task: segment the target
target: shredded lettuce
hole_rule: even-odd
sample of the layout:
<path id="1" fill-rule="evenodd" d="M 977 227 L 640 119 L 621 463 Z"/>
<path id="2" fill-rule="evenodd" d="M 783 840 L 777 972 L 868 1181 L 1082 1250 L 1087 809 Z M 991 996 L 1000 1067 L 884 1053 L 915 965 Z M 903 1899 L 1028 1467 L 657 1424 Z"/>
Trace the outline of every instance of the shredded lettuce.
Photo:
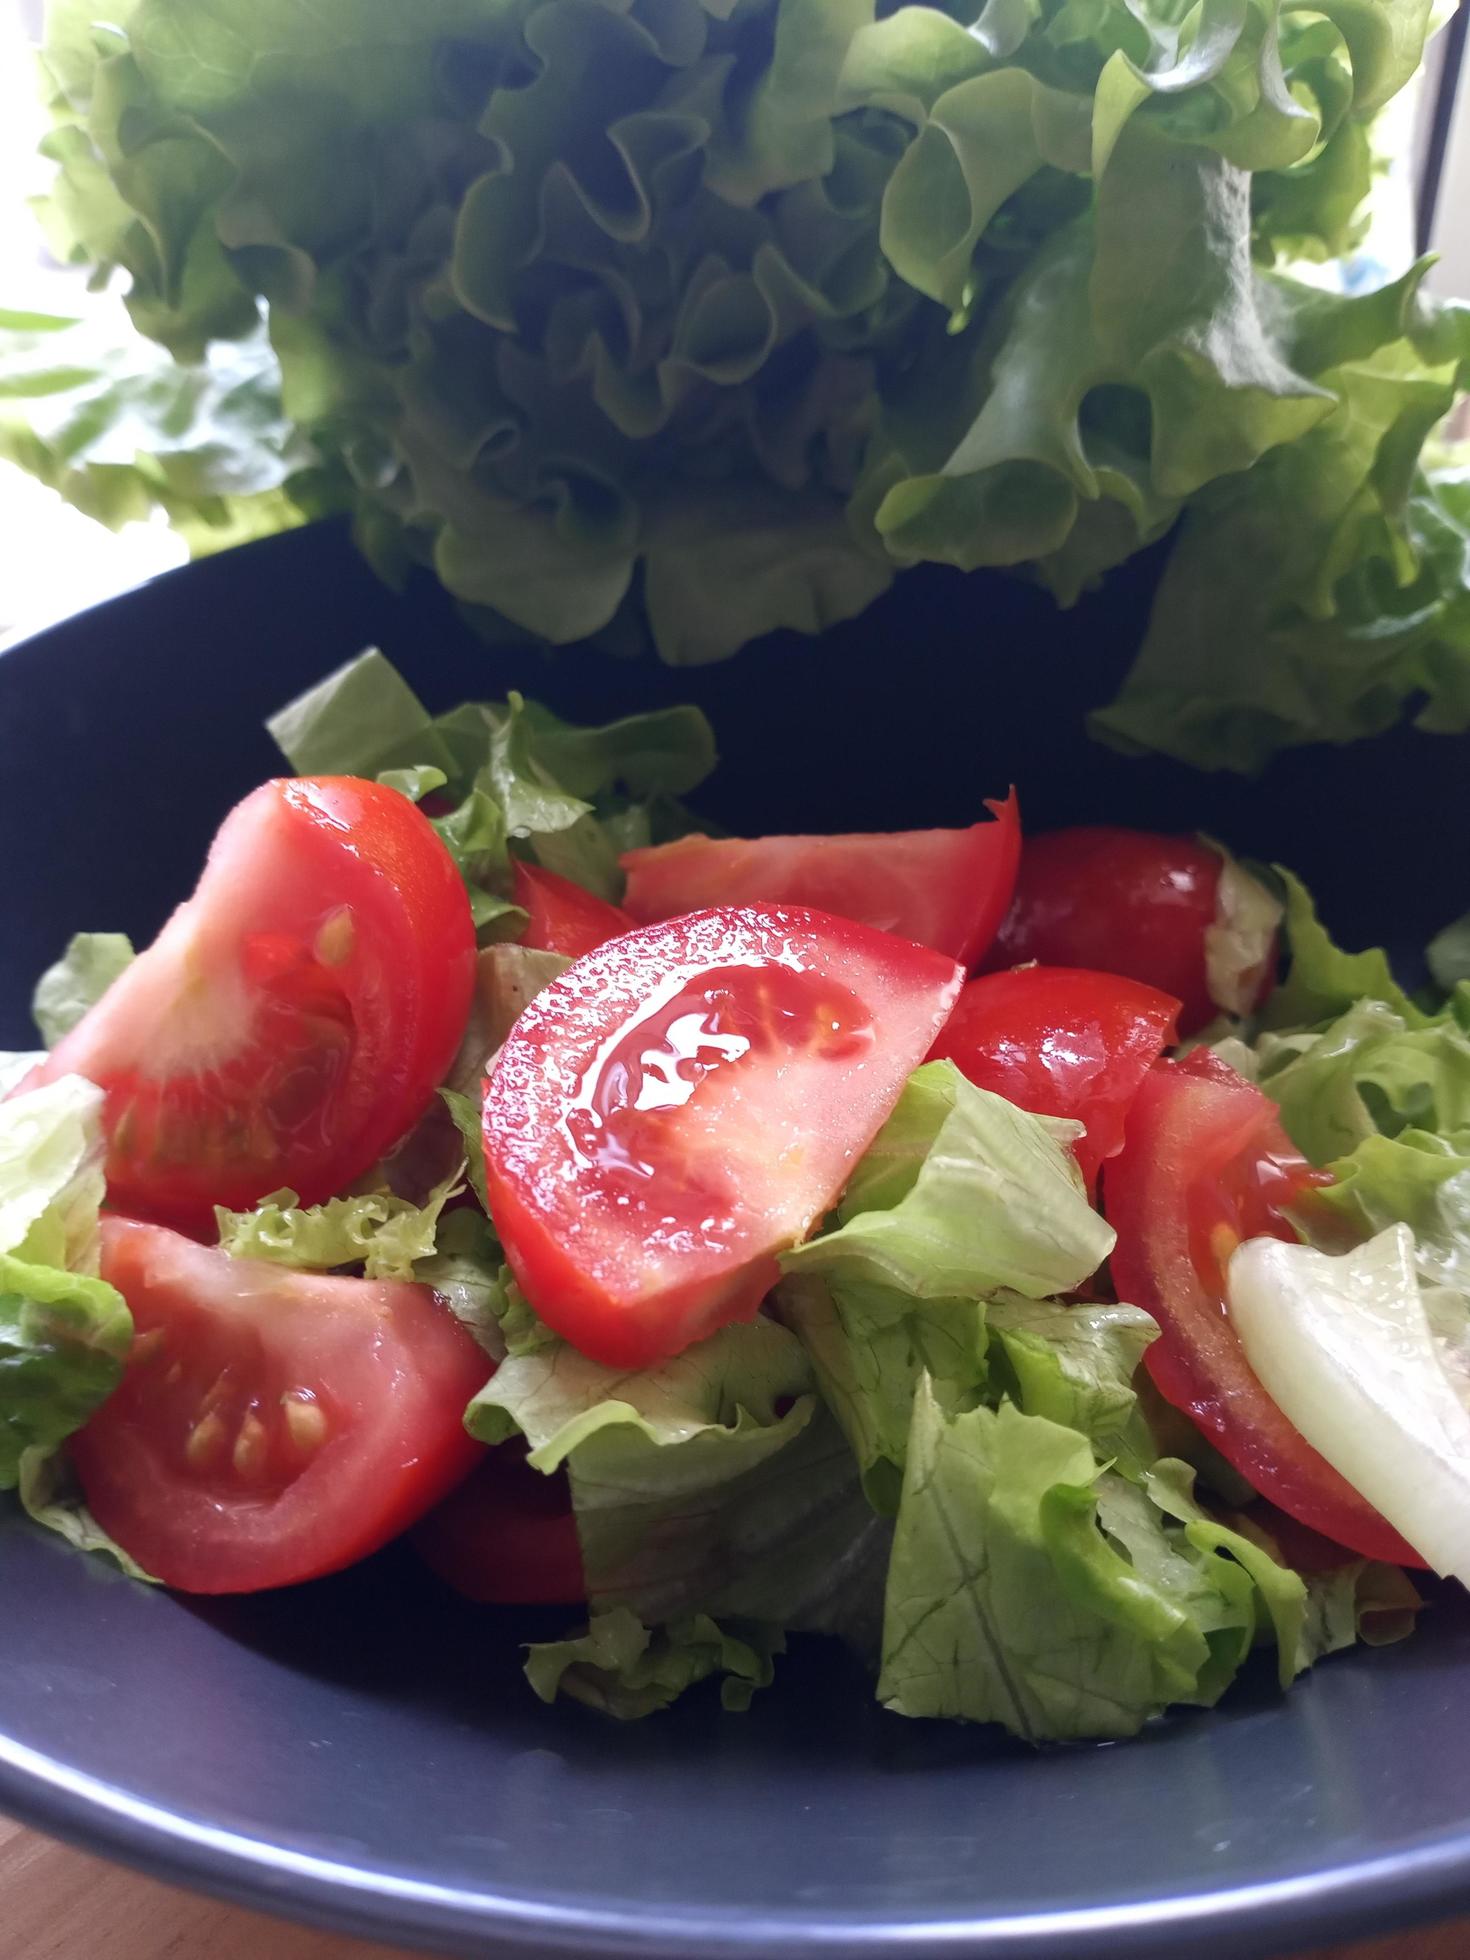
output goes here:
<path id="1" fill-rule="evenodd" d="M 297 772 L 375 775 L 416 801 L 433 792 L 453 806 L 431 820 L 464 878 L 481 943 L 515 937 L 526 921 L 511 899 L 512 857 L 523 855 L 607 898 L 621 896 L 620 852 L 636 841 L 662 841 L 691 827 L 677 799 L 714 768 L 716 754 L 708 720 L 692 706 L 657 710 L 592 728 L 569 725 L 545 707 L 513 692 L 505 703 L 466 703 L 435 718 L 379 650 L 370 648 L 278 712 L 267 726 Z"/>
<path id="2" fill-rule="evenodd" d="M 973 1086 L 949 1060 L 926 1064 L 912 1074 L 892 1115 L 856 1168 L 837 1211 L 837 1226 L 782 1256 L 786 1273 L 837 1273 L 897 1289 L 918 1299 L 975 1298 L 1004 1286 L 1036 1297 L 1074 1289 L 1091 1275 L 1113 1249 L 1114 1233 L 1087 1202 L 1083 1181 L 1067 1144 L 1081 1132 L 1079 1125 L 1022 1112 L 1005 1099 Z"/>
<path id="3" fill-rule="evenodd" d="M 125 935 L 114 933 L 78 933 L 72 937 L 62 957 L 42 974 L 33 993 L 32 1016 L 47 1047 L 54 1047 L 98 1000 L 134 957 L 133 945 Z"/>
<path id="4" fill-rule="evenodd" d="M 585 1632 L 556 1642 L 533 1644 L 527 1648 L 526 1675 L 540 1699 L 551 1703 L 559 1692 L 620 1720 L 636 1719 L 666 1708 L 689 1688 L 714 1674 L 721 1677 L 721 1703 L 727 1711 L 745 1711 L 754 1693 L 773 1679 L 773 1660 L 785 1647 L 780 1629 L 742 1621 L 723 1626 L 701 1613 L 652 1631 L 625 1607 L 594 1613 Z"/>
<path id="5" fill-rule="evenodd" d="M 415 1263 L 434 1255 L 441 1215 L 447 1202 L 464 1189 L 462 1164 L 450 1178 L 436 1187 L 421 1207 L 387 1191 L 340 1197 L 309 1207 L 300 1207 L 295 1193 L 285 1189 L 269 1196 L 248 1213 L 215 1207 L 219 1245 L 233 1257 L 263 1259 L 298 1270 L 323 1272 L 360 1264 L 369 1279 L 407 1279 L 414 1276 Z"/>
<path id="6" fill-rule="evenodd" d="M 49 1453 L 82 1424 L 119 1381 L 132 1337 L 132 1320 L 121 1294 L 97 1276 L 98 1216 L 103 1194 L 102 1092 L 77 1076 L 65 1076 L 0 1103 L 0 1488 L 14 1488 L 27 1452 Z"/>

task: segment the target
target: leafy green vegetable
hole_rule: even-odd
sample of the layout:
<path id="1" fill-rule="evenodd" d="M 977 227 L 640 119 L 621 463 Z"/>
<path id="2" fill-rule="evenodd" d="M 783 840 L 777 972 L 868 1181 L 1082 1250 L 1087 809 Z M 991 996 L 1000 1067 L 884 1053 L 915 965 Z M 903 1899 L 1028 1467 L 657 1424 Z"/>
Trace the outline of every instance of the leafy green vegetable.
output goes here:
<path id="1" fill-rule="evenodd" d="M 0 310 L 0 459 L 23 468 L 89 516 L 115 530 L 161 510 L 199 555 L 299 524 L 335 502 L 311 442 L 291 423 L 282 404 L 277 358 L 252 308 L 240 310 L 238 338 L 216 341 L 196 365 L 179 366 L 160 348 L 134 332 L 116 296 L 87 295 L 74 317 Z"/>
<path id="2" fill-rule="evenodd" d="M 99 1526 L 85 1502 L 65 1451 L 33 1447 L 21 1450 L 16 1488 L 24 1509 L 34 1522 L 55 1532 L 80 1551 L 105 1554 L 113 1560 L 127 1576 L 150 1584 L 157 1582 Z"/>
<path id="3" fill-rule="evenodd" d="M 1438 985 L 1447 990 L 1464 980 L 1470 980 L 1470 913 L 1466 913 L 1441 930 L 1426 948 L 1426 961 L 1433 978 Z"/>
<path id="4" fill-rule="evenodd" d="M 650 1625 L 675 1622 L 694 1614 L 840 1631 L 860 1640 L 880 1575 L 884 1534 L 861 1500 L 845 1443 L 811 1392 L 812 1374 L 798 1341 L 773 1321 L 730 1326 L 668 1361 L 629 1375 L 602 1368 L 559 1340 L 533 1342 L 523 1324 L 517 1346 L 466 1412 L 470 1432 L 492 1443 L 518 1432 L 527 1438 L 533 1468 L 568 1469 L 590 1599 L 596 1609 L 623 1605 Z"/>
<path id="5" fill-rule="evenodd" d="M 893 1288 L 918 1299 L 974 1299 L 1003 1286 L 1037 1297 L 1078 1287 L 1110 1253 L 1115 1236 L 1086 1200 L 1084 1184 L 1066 1144 L 1081 1131 L 1077 1125 L 1032 1115 L 971 1084 L 950 1061 L 925 1064 L 909 1078 L 897 1107 L 856 1168 L 839 1207 L 837 1229 L 819 1235 L 782 1257 L 787 1273 L 836 1272 Z"/>
<path id="6" fill-rule="evenodd" d="M 105 1281 L 2 1253 L 0 1263 L 0 1489 L 16 1486 L 22 1457 L 28 1449 L 52 1450 L 80 1426 L 117 1384 L 132 1338 L 132 1320 L 122 1296 Z"/>
<path id="7" fill-rule="evenodd" d="M 1133 1383 L 1145 1350 L 1157 1336 L 1158 1327 L 1149 1315 L 1132 1306 L 1033 1300 L 1017 1294 L 999 1294 L 987 1304 L 991 1388 L 1006 1393 L 1025 1412 L 1082 1432 L 1099 1455 L 1136 1480 L 1141 1477 L 1159 1454 L 1149 1426 L 1140 1412 Z"/>
<path id="8" fill-rule="evenodd" d="M 1143 656 L 1106 725 L 1113 737 L 1245 768 L 1283 744 L 1382 727 L 1420 695 L 1427 727 L 1466 722 L 1465 484 L 1416 461 L 1470 354 L 1470 312 L 1429 302 L 1419 267 L 1378 294 L 1334 294 L 1278 268 L 1351 248 L 1372 174 L 1371 119 L 1414 70 L 1428 28 L 1429 0 L 1334 0 L 1313 12 L 1212 0 L 1186 14 L 1142 0 L 1051 7 L 831 4 L 831 0 L 431 0 L 410 10 L 357 0 L 307 10 L 231 0 L 121 0 L 99 30 L 79 0 L 50 0 L 44 53 L 58 178 L 44 214 L 59 255 L 126 278 L 133 322 L 187 360 L 223 343 L 254 348 L 264 312 L 280 386 L 209 417 L 244 482 L 282 513 L 342 505 L 385 576 L 429 563 L 490 635 L 655 647 L 672 662 L 710 661 L 781 625 L 812 633 L 861 610 L 912 562 L 1028 567 L 1065 601 L 1184 518 Z M 377 767 L 443 766 L 428 750 Z M 551 771 L 571 798 L 595 793 Z"/>
<path id="9" fill-rule="evenodd" d="M 1312 1028 L 1343 1014 L 1363 999 L 1385 1003 L 1409 1028 L 1423 1026 L 1429 1018 L 1411 1001 L 1393 977 L 1386 952 L 1376 948 L 1350 954 L 1338 948 L 1320 922 L 1309 892 L 1291 872 L 1276 866 L 1286 894 L 1285 933 L 1290 958 L 1286 976 L 1265 1002 L 1262 1018 L 1268 1029 Z"/>
<path id="10" fill-rule="evenodd" d="M 561 1692 L 618 1719 L 636 1719 L 669 1706 L 683 1691 L 712 1675 L 721 1675 L 721 1702 L 728 1711 L 746 1710 L 755 1691 L 771 1683 L 774 1657 L 785 1645 L 778 1629 L 743 1623 L 723 1628 L 707 1615 L 696 1615 L 652 1632 L 624 1607 L 594 1614 L 585 1633 L 557 1642 L 534 1644 L 527 1649 L 526 1674 L 536 1694 L 549 1703 Z"/>
<path id="11" fill-rule="evenodd" d="M 15 1487 L 26 1451 L 51 1451 L 86 1420 L 119 1379 L 132 1336 L 132 1318 L 119 1292 L 98 1277 L 99 1209 L 103 1195 L 102 1092 L 77 1076 L 65 1076 L 0 1103 L 0 1488 Z"/>
<path id="12" fill-rule="evenodd" d="M 947 1414 L 925 1379 L 915 1396 L 912 1437 L 888 1580 L 880 1701 L 899 1714 L 999 1722 L 1029 1741 L 1130 1735 L 1170 1702 L 1212 1703 L 1228 1683 L 1256 1637 L 1255 1581 L 1234 1559 L 1191 1542 L 1187 1530 L 1171 1528 L 1146 1491 L 1103 1469 L 1082 1434 L 1010 1404 Z M 1279 1585 L 1302 1592 L 1301 1582 L 1282 1570 Z"/>
<path id="13" fill-rule="evenodd" d="M 79 933 L 72 937 L 63 956 L 42 974 L 34 991 L 32 1013 L 46 1047 L 52 1047 L 79 1022 L 135 956 L 131 943 L 125 935 L 113 933 Z"/>
<path id="14" fill-rule="evenodd" d="M 1383 1001 L 1365 998 L 1320 1033 L 1274 1040 L 1264 1036 L 1258 1051 L 1256 1080 L 1280 1105 L 1284 1125 L 1293 1141 L 1314 1163 L 1324 1164 L 1349 1155 L 1364 1138 L 1418 1129 L 1470 1144 L 1470 1038 L 1450 1014 L 1412 1028 Z"/>
<path id="15" fill-rule="evenodd" d="M 262 1259 L 302 1271 L 324 1271 L 361 1264 L 367 1279 L 407 1279 L 415 1276 L 415 1264 L 434 1255 L 443 1206 L 464 1188 L 462 1166 L 432 1192 L 422 1207 L 386 1191 L 340 1197 L 313 1206 L 301 1208 L 293 1191 L 277 1191 L 247 1213 L 215 1207 L 219 1246 L 233 1257 Z"/>
<path id="16" fill-rule="evenodd" d="M 296 770 L 374 775 L 416 800 L 435 790 L 455 806 L 431 821 L 463 875 L 482 940 L 511 937 L 524 927 L 524 915 L 511 901 L 512 857 L 524 855 L 608 898 L 621 896 L 620 850 L 689 828 L 676 797 L 702 780 L 716 762 L 713 740 L 706 717 L 693 707 L 658 710 L 591 728 L 577 727 L 514 692 L 504 704 L 466 703 L 434 719 L 382 653 L 370 648 L 278 712 L 267 726 Z"/>

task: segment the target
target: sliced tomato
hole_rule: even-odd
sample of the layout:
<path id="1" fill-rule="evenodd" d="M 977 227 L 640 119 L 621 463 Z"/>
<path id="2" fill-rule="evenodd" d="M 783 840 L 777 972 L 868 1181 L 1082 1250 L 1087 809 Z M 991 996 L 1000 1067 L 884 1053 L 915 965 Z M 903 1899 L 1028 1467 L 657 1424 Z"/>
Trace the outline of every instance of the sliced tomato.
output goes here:
<path id="1" fill-rule="evenodd" d="M 1248 973 L 1232 975 L 1232 1001 L 1217 1001 L 1211 991 L 1207 934 L 1229 923 L 1222 895 L 1223 854 L 1196 839 L 1098 825 L 1037 834 L 1025 840 L 1012 906 L 996 937 L 987 966 L 998 969 L 1029 961 L 1115 972 L 1160 989 L 1181 1002 L 1180 1034 L 1187 1036 L 1207 1024 L 1225 1006 L 1242 1013 L 1257 1001 L 1274 970 L 1275 935 L 1262 936 L 1258 960 Z"/>
<path id="2" fill-rule="evenodd" d="M 632 928 L 635 922 L 627 912 L 558 874 L 518 861 L 514 871 L 514 902 L 529 914 L 520 944 L 574 959 Z"/>
<path id="3" fill-rule="evenodd" d="M 418 1119 L 453 1058 L 466 1024 L 474 978 L 474 935 L 467 896 L 450 856 L 426 819 L 398 792 L 364 780 L 327 778 L 273 781 L 252 793 L 225 819 L 194 895 L 54 1051 L 37 1080 L 77 1072 L 105 1089 L 108 1200 L 117 1210 L 195 1229 L 208 1224 L 215 1203 L 244 1209 L 285 1184 L 309 1204 L 330 1196 L 372 1165 Z"/>
<path id="4" fill-rule="evenodd" d="M 1228 1317 L 1224 1273 L 1230 1254 L 1241 1241 L 1261 1236 L 1296 1239 L 1286 1211 L 1331 1177 L 1313 1169 L 1288 1141 L 1270 1099 L 1205 1049 L 1180 1062 L 1157 1062 L 1142 1086 L 1128 1115 L 1125 1148 L 1103 1171 L 1105 1212 L 1119 1237 L 1110 1265 L 1119 1298 L 1146 1309 L 1162 1329 L 1145 1354 L 1146 1366 L 1164 1398 L 1190 1415 L 1202 1432 L 1260 1493 L 1297 1521 L 1362 1555 L 1404 1565 L 1422 1563 L 1395 1531 L 1297 1431 L 1258 1381 Z"/>
<path id="5" fill-rule="evenodd" d="M 1019 809 L 1014 789 L 1003 802 L 986 802 L 995 820 L 962 829 L 826 836 L 774 836 L 749 840 L 694 837 L 625 854 L 621 861 L 628 875 L 625 908 L 638 922 L 657 921 L 709 906 L 795 905 L 850 918 L 943 952 L 967 967 L 974 965 L 991 942 L 1010 904 L 1021 854 Z"/>
<path id="6" fill-rule="evenodd" d="M 408 1527 L 471 1471 L 483 1452 L 462 1426 L 465 1407 L 494 1366 L 437 1295 L 416 1284 L 298 1274 L 263 1261 L 239 1260 L 161 1227 L 113 1217 L 102 1221 L 102 1275 L 122 1292 L 133 1314 L 136 1335 L 122 1382 L 69 1445 L 89 1507 L 102 1527 L 156 1579 L 186 1592 L 217 1594 L 285 1586 L 342 1568 L 365 1556 Z"/>
<path id="7" fill-rule="evenodd" d="M 837 1196 L 852 1166 L 891 1111 L 908 1074 L 923 1059 L 959 991 L 964 975 L 951 959 L 857 923 L 799 909 L 712 909 L 632 932 L 586 956 L 536 997 L 515 1022 L 485 1088 L 484 1138 L 491 1213 L 519 1285 L 547 1323 L 599 1363 L 634 1369 L 679 1351 L 726 1321 L 752 1316 L 777 1276 L 776 1254 L 803 1238 Z"/>
<path id="8" fill-rule="evenodd" d="M 965 988 L 930 1057 L 951 1059 L 972 1082 L 1032 1112 L 1083 1122 L 1087 1131 L 1074 1148 L 1090 1189 L 1102 1162 L 1122 1149 L 1126 1113 L 1151 1066 L 1174 1040 L 1180 1002 L 1154 988 L 1113 974 L 1070 968 L 1031 966 L 974 979 Z"/>
<path id="9" fill-rule="evenodd" d="M 481 1465 L 418 1525 L 413 1534 L 414 1545 L 430 1569 L 468 1599 L 491 1604 L 577 1604 L 587 1596 L 576 1524 L 566 1472 L 542 1473 L 527 1465 L 525 1445 L 509 1441 L 490 1450 Z"/>

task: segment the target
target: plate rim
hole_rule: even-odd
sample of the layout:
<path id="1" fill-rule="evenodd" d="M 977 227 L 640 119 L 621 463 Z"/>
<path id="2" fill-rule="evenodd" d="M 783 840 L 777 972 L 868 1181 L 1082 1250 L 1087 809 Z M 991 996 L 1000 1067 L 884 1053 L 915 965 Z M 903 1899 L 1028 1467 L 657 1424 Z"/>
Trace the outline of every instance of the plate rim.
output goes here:
<path id="1" fill-rule="evenodd" d="M 281 1918 L 377 1941 L 388 1939 L 451 1954 L 502 1954 L 506 1960 L 574 1960 L 741 1960 L 902 1954 L 906 1960 L 954 1960 L 966 1954 L 997 1960 L 1096 1960 L 1177 1952 L 1180 1936 L 1189 1936 L 1193 1954 L 1217 1953 L 1231 1960 L 1342 1936 L 1360 1938 L 1433 1920 L 1463 1900 L 1470 1873 L 1470 1826 L 1464 1825 L 1392 1853 L 1247 1885 L 1039 1913 L 957 1915 L 919 1922 L 830 1912 L 742 1914 L 725 1909 L 618 1910 L 612 1906 L 573 1906 L 421 1880 L 290 1849 L 242 1832 L 193 1820 L 0 1733 L 0 1809 L 33 1829 L 156 1878 Z"/>

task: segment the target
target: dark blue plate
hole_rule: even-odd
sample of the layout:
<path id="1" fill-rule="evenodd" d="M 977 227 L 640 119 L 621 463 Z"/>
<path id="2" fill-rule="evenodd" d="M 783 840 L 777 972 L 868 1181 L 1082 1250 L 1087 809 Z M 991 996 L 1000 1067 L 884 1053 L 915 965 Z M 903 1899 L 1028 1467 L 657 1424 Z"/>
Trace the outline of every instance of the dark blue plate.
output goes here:
<path id="1" fill-rule="evenodd" d="M 1446 1597 L 1409 1644 L 1329 1661 L 1284 1700 L 1256 1674 L 1217 1713 L 1169 1720 L 1129 1745 L 1030 1754 L 982 1732 L 884 1717 L 838 1653 L 813 1642 L 743 1718 L 702 1703 L 627 1729 L 534 1701 L 518 1675 L 517 1641 L 546 1631 L 530 1619 L 462 1607 L 395 1550 L 353 1573 L 288 1594 L 202 1606 L 137 1586 L 7 1514 L 0 1525 L 0 1807 L 97 1850 L 237 1899 L 401 1943 L 480 1953 L 1021 1955 L 1246 1954 L 1455 1908 L 1470 1881 L 1470 1609 Z M 227 805 L 278 764 L 259 719 L 293 691 L 376 639 L 435 705 L 516 684 L 588 719 L 651 701 L 698 698 L 713 715 L 725 758 L 703 805 L 734 828 L 850 828 L 966 821 L 1013 776 L 1032 824 L 1096 818 L 1214 831 L 1244 850 L 1294 861 L 1343 935 L 1411 946 L 1470 902 L 1450 823 L 1463 806 L 1464 746 L 1403 734 L 1352 751 L 1297 754 L 1252 785 L 1114 757 L 1084 740 L 1080 710 L 1107 696 L 1138 637 L 1154 567 L 1138 564 L 1069 616 L 1016 582 L 912 573 L 862 620 L 815 645 L 783 637 L 717 669 L 680 673 L 578 653 L 552 658 L 480 648 L 429 586 L 387 595 L 329 526 L 207 561 L 72 620 L 0 658 L 0 851 L 7 924 L 0 950 L 0 1047 L 32 1044 L 25 1007 L 33 974 L 82 925 L 149 935 L 191 879 Z"/>

